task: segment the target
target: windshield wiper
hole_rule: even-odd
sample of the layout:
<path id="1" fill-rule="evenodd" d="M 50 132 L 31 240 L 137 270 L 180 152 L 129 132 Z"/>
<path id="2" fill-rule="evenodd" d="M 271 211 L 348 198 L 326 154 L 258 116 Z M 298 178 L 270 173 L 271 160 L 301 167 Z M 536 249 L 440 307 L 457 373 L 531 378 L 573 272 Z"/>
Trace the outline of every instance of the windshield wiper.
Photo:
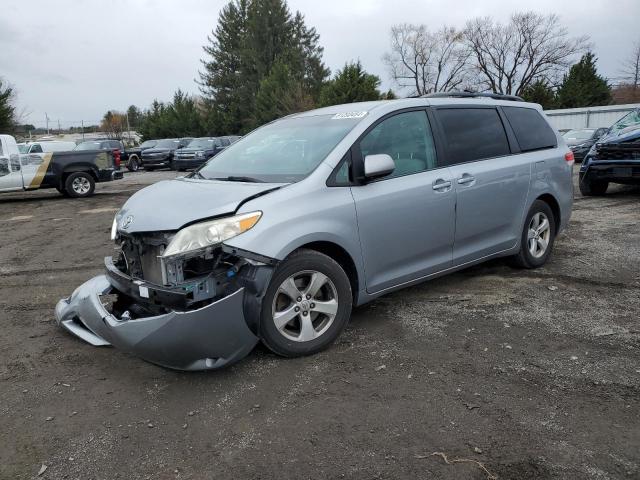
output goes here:
<path id="1" fill-rule="evenodd" d="M 212 180 L 218 180 L 236 182 L 262 183 L 266 183 L 263 180 L 251 177 L 245 176 L 228 176 L 226 177 L 220 177 L 212 178 Z"/>

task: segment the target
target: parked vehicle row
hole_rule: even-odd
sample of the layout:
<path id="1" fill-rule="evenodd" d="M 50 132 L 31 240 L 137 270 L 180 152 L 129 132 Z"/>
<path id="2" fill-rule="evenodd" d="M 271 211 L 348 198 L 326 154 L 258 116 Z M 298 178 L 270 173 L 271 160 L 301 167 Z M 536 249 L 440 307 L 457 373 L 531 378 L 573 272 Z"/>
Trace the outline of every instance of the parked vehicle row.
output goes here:
<path id="1" fill-rule="evenodd" d="M 235 136 L 217 137 L 183 138 L 156 140 L 152 147 L 144 149 L 141 156 L 144 168 L 151 171 L 161 168 L 168 168 L 172 170 L 184 171 L 190 169 L 199 167 L 241 137 Z"/>
<path id="2" fill-rule="evenodd" d="M 547 262 L 556 236 L 570 221 L 573 197 L 573 154 L 550 125 L 540 107 L 510 96 L 452 93 L 421 98 L 339 105 L 288 116 L 255 130 L 187 176 L 157 183 L 134 194 L 114 217 L 111 234 L 119 253 L 105 259 L 105 273 L 88 281 L 58 303 L 55 314 L 60 327 L 94 345 L 113 345 L 157 364 L 183 370 L 216 369 L 241 359 L 260 341 L 277 354 L 290 357 L 312 354 L 328 347 L 338 337 L 350 318 L 352 306 L 365 304 L 379 296 L 495 257 L 510 257 L 519 267 L 536 268 Z M 114 301 L 105 305 L 103 295 Z"/>

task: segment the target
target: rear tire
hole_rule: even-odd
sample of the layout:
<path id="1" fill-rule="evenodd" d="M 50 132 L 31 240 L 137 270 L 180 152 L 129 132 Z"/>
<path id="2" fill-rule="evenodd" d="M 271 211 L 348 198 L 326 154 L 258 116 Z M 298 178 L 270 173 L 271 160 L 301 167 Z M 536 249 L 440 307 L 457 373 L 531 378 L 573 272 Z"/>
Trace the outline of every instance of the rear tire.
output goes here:
<path id="1" fill-rule="evenodd" d="M 278 266 L 270 282 L 262 302 L 260 325 L 260 337 L 264 344 L 276 354 L 287 357 L 296 357 L 314 354 L 330 346 L 340 334 L 350 319 L 352 304 L 352 293 L 349 279 L 340 265 L 331 258 L 321 253 L 311 250 L 302 249 L 292 254 Z"/>
<path id="2" fill-rule="evenodd" d="M 591 179 L 581 174 L 579 181 L 579 187 L 580 191 L 583 196 L 601 196 L 605 194 L 609 186 L 609 182 L 601 180 L 595 180 Z"/>
<path id="3" fill-rule="evenodd" d="M 555 239 L 556 233 L 556 227 L 555 218 L 553 212 L 548 204 L 541 200 L 536 200 L 531 207 L 525 219 L 520 245 L 520 251 L 513 258 L 513 264 L 517 267 L 531 269 L 540 267 L 546 263 L 551 253 Z"/>
<path id="4" fill-rule="evenodd" d="M 95 181 L 91 174 L 87 172 L 73 172 L 65 179 L 65 191 L 68 196 L 74 198 L 84 198 L 93 195 L 95 188 Z"/>

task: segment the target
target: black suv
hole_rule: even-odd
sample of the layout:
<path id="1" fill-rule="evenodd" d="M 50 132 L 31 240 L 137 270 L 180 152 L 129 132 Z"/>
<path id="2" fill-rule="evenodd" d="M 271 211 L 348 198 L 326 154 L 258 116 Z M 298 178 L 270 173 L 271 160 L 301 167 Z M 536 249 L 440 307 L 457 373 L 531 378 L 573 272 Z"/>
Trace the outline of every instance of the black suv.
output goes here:
<path id="1" fill-rule="evenodd" d="M 602 195 L 606 193 L 609 183 L 614 183 L 632 185 L 640 185 L 640 108 L 629 113 L 613 124 L 606 135 L 598 140 L 591 148 L 580 167 L 579 182 L 580 191 L 584 195 Z"/>
<path id="2" fill-rule="evenodd" d="M 573 151 L 575 160 L 577 162 L 582 162 L 584 158 L 596 141 L 606 134 L 608 132 L 608 128 L 583 128 L 571 130 L 563 134 L 563 137 L 568 147 Z"/>
<path id="3" fill-rule="evenodd" d="M 182 171 L 191 168 L 196 168 L 200 166 L 241 137 L 228 137 L 205 137 L 193 139 L 186 147 L 176 152 L 174 156 L 173 168 Z"/>
<path id="4" fill-rule="evenodd" d="M 176 151 L 183 148 L 191 142 L 192 138 L 177 138 L 173 139 L 168 139 L 158 140 L 154 147 L 147 149 L 142 152 L 142 162 L 145 169 L 151 171 L 160 168 L 172 168 L 174 157 Z"/>

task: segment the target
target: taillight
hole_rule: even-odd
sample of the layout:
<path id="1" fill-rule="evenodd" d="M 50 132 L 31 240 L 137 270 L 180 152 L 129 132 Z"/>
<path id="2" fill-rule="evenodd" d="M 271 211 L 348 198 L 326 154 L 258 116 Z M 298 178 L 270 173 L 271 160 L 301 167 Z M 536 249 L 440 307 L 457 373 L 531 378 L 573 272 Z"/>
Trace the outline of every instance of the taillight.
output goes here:
<path id="1" fill-rule="evenodd" d="M 114 161 L 115 167 L 116 169 L 120 169 L 121 158 L 120 155 L 120 150 L 118 149 L 114 149 L 113 152 Z"/>
<path id="2" fill-rule="evenodd" d="M 564 154 L 566 155 L 564 157 L 566 161 L 569 165 L 573 165 L 575 161 L 574 153 L 571 151 L 568 152 Z"/>

